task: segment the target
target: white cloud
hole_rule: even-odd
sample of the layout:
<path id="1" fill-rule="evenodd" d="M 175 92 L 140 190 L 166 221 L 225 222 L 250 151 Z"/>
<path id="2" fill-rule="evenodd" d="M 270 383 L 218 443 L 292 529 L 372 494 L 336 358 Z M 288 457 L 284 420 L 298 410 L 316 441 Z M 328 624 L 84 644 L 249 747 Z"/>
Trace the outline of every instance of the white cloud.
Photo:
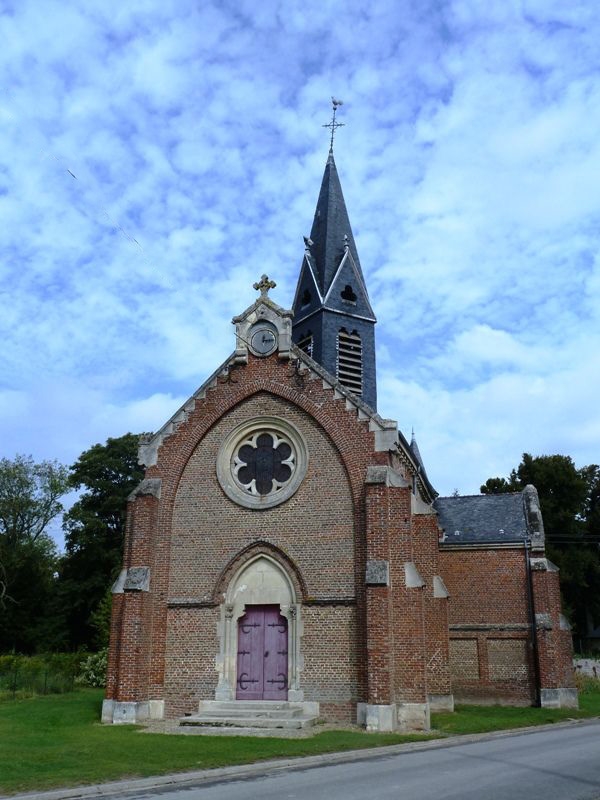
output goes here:
<path id="1" fill-rule="evenodd" d="M 329 95 L 343 97 L 335 154 L 378 322 L 380 411 L 398 418 L 405 434 L 413 423 L 431 478 L 440 491 L 474 491 L 491 474 L 506 474 L 524 451 L 570 453 L 578 464 L 599 461 L 600 439 L 597 418 L 600 285 L 599 232 L 597 43 L 600 25 L 590 3 L 529 0 L 519 3 L 454 2 L 429 6 L 391 0 L 293 3 L 93 2 L 77 7 L 51 0 L 22 0 L 0 18 L 4 83 L 1 99 L 0 190 L 1 240 L 0 454 L 28 453 L 72 463 L 86 447 L 111 435 L 160 426 L 234 348 L 231 317 L 253 302 L 252 282 L 265 271 L 277 280 L 276 302 L 290 305 L 302 254 L 302 234 L 308 234 L 328 146 Z"/>

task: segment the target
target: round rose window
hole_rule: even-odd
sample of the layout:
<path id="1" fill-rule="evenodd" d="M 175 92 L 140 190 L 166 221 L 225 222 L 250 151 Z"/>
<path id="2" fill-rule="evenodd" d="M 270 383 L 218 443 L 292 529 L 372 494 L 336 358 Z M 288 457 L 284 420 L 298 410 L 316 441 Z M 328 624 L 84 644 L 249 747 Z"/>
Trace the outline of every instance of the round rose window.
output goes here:
<path id="1" fill-rule="evenodd" d="M 282 419 L 263 417 L 237 427 L 226 439 L 220 450 L 217 462 L 217 473 L 219 481 L 226 494 L 233 500 L 244 506 L 255 508 L 269 508 L 286 500 L 296 491 L 306 471 L 307 461 L 307 452 L 303 437 L 293 425 Z"/>

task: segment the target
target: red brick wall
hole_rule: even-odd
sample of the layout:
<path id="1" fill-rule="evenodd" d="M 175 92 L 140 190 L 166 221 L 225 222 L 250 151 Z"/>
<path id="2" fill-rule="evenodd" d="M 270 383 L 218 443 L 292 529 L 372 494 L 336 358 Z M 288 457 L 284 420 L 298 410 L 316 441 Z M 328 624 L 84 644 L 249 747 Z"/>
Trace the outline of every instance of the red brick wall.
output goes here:
<path id="1" fill-rule="evenodd" d="M 217 625 L 219 618 L 218 608 L 169 608 L 167 620 L 167 641 L 165 665 L 165 717 L 170 718 L 182 716 L 186 713 L 198 711 L 199 699 L 214 699 L 214 691 L 216 683 L 215 656 L 218 652 Z"/>
<path id="2" fill-rule="evenodd" d="M 389 487 L 382 483 L 367 486 L 367 558 L 377 560 L 388 560 L 390 565 L 390 586 L 367 587 L 367 608 L 368 702 L 376 704 L 395 702 L 425 702 L 429 694 L 449 694 L 447 601 L 433 597 L 433 575 L 439 575 L 438 552 L 438 528 L 435 515 L 411 515 L 411 488 Z M 425 585 L 419 588 L 406 586 L 405 563 L 414 564 Z"/>
<path id="3" fill-rule="evenodd" d="M 305 596 L 296 599 L 312 601 L 356 600 L 354 510 L 347 475 L 337 450 L 323 431 L 306 412 L 266 393 L 260 393 L 241 403 L 221 418 L 194 450 L 181 476 L 173 508 L 168 598 L 183 598 L 210 601 L 225 565 L 256 541 L 268 542 L 284 553 L 300 575 Z M 306 439 L 309 455 L 307 472 L 299 489 L 291 499 L 274 508 L 258 511 L 241 507 L 224 494 L 217 480 L 215 466 L 221 441 L 239 424 L 260 416 L 279 416 L 294 424 Z M 354 609 L 333 606 L 326 608 L 306 608 L 303 613 L 305 635 L 302 641 L 304 664 L 302 681 L 307 698 L 330 703 L 356 701 L 356 661 L 347 632 L 354 626 Z M 195 700 L 213 698 L 217 680 L 215 657 L 218 652 L 215 623 L 210 630 L 208 648 L 195 642 L 197 631 L 188 628 L 197 625 L 204 609 L 195 612 L 169 614 L 168 651 L 165 685 L 169 708 L 174 708 L 178 698 L 193 696 Z M 182 672 L 186 681 L 198 676 L 193 693 L 181 677 L 181 657 L 187 662 Z M 177 619 L 177 627 L 171 631 L 170 622 Z"/>
<path id="4" fill-rule="evenodd" d="M 271 542 L 284 551 L 302 575 L 309 596 L 355 596 L 354 554 L 354 519 L 352 499 L 345 470 L 338 453 L 320 427 L 302 410 L 262 393 L 247 400 L 225 415 L 208 433 L 190 457 L 179 483 L 173 510 L 169 597 L 195 597 L 209 600 L 224 565 L 247 546 L 258 540 Z M 215 466 L 220 445 L 229 432 L 242 422 L 266 415 L 284 417 L 301 431 L 307 441 L 309 456 L 307 472 L 298 490 L 290 500 L 270 509 L 258 511 L 241 507 L 226 496 L 217 481 Z"/>
<path id="5" fill-rule="evenodd" d="M 318 379 L 298 378 L 293 366 L 274 357 L 262 360 L 251 357 L 248 366 L 232 368 L 230 379 L 219 380 L 159 449 L 157 465 L 147 469 L 147 477 L 162 478 L 161 497 L 155 517 L 140 510 L 155 501 L 151 498 L 137 498 L 130 509 L 126 565 L 151 567 L 151 594 L 116 596 L 114 626 L 123 633 L 113 636 L 108 697 L 123 699 L 165 698 L 169 717 L 189 710 L 201 698 L 213 697 L 216 684 L 215 656 L 217 652 L 215 596 L 228 563 L 256 540 L 275 543 L 302 590 L 305 637 L 302 644 L 304 696 L 322 702 L 330 715 L 348 719 L 366 693 L 364 583 L 365 555 L 364 530 L 364 478 L 368 464 L 382 460 L 381 455 L 373 453 L 373 435 L 366 420 L 362 421 Z M 280 506 L 264 511 L 252 511 L 238 506 L 226 497 L 216 479 L 216 455 L 223 437 L 241 421 L 265 414 L 286 417 L 302 431 L 308 442 L 309 462 L 306 476 L 296 494 Z M 200 598 L 205 608 L 168 607 L 169 598 Z M 133 607 L 139 602 L 151 610 L 142 614 Z M 147 657 L 146 670 L 133 665 Z M 119 617 L 119 606 L 132 607 Z"/>
<path id="6" fill-rule="evenodd" d="M 416 556 L 419 566 L 420 572 L 426 583 L 424 590 L 424 622 L 426 634 L 425 660 L 426 664 L 426 691 L 428 695 L 448 695 L 452 693 L 449 666 L 449 641 L 448 624 L 449 598 L 434 598 L 433 593 L 433 576 L 441 576 L 438 542 L 439 532 L 436 515 L 418 515 L 413 518 L 415 548 L 420 555 Z"/>
<path id="7" fill-rule="evenodd" d="M 323 717 L 347 721 L 355 719 L 357 702 L 362 699 L 358 675 L 357 628 L 355 608 L 339 606 L 327 607 L 305 606 L 302 610 L 304 632 L 301 645 L 304 658 L 304 668 L 300 676 L 306 699 L 319 701 L 321 705 L 320 712 Z"/>
<path id="8" fill-rule="evenodd" d="M 303 606 L 302 685 L 307 699 L 320 701 L 323 715 L 351 720 L 357 702 L 423 702 L 428 694 L 455 694 L 457 698 L 532 702 L 533 671 L 523 550 L 438 549 L 438 530 L 435 515 L 411 515 L 411 489 L 364 483 L 368 465 L 390 465 L 403 472 L 399 459 L 385 452 L 375 453 L 368 420 L 363 420 L 318 379 L 298 375 L 293 365 L 274 356 L 230 369 L 164 441 L 158 452 L 158 463 L 147 470 L 147 477 L 161 478 L 161 499 L 143 495 L 130 504 L 124 566 L 151 566 L 151 592 L 115 595 L 107 696 L 122 700 L 165 699 L 168 717 L 197 708 L 198 700 L 215 697 L 218 606 L 233 571 L 256 547 L 270 548 L 292 578 Z M 309 461 L 306 475 L 295 495 L 281 505 L 264 511 L 244 509 L 226 497 L 216 478 L 216 458 L 222 441 L 240 422 L 264 415 L 285 417 L 302 432 L 308 443 Z M 536 611 L 549 609 L 553 630 L 539 633 L 540 669 L 548 687 L 569 685 L 569 633 L 560 629 L 558 584 L 553 572 L 535 574 Z M 390 561 L 390 587 L 365 587 L 366 558 Z M 414 562 L 426 585 L 421 588 L 406 588 L 404 563 Z M 433 597 L 433 575 L 441 575 L 450 593 L 450 601 Z M 168 606 L 175 599 L 194 601 L 197 607 Z M 450 686 L 449 660 L 454 674 Z"/>
<path id="9" fill-rule="evenodd" d="M 527 577 L 523 549 L 488 549 L 472 547 L 468 549 L 442 550 L 440 556 L 442 575 L 450 594 L 448 610 L 450 629 L 450 665 L 454 696 L 458 701 L 529 703 L 535 702 L 535 676 L 530 631 L 530 615 L 527 597 Z"/>
<path id="10" fill-rule="evenodd" d="M 538 617 L 537 630 L 538 659 L 541 687 L 550 689 L 575 686 L 574 679 L 572 641 L 569 630 L 561 628 L 559 572 L 534 569 L 532 573 L 535 611 Z M 540 620 L 539 615 L 546 615 L 548 622 Z"/>

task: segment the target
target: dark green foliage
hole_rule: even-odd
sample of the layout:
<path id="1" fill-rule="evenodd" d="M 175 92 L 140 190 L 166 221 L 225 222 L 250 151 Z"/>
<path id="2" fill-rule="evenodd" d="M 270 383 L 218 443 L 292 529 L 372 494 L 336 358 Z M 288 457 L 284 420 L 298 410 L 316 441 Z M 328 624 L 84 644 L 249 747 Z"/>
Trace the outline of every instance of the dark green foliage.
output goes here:
<path id="1" fill-rule="evenodd" d="M 128 433 L 118 438 L 109 438 L 105 445 L 96 444 L 83 453 L 71 468 L 70 481 L 72 488 L 85 490 L 64 518 L 65 544 L 66 552 L 61 561 L 58 594 L 69 644 L 72 648 L 101 646 L 106 643 L 106 622 L 108 614 L 105 597 L 121 566 L 125 523 L 126 498 L 143 477 L 144 472 L 137 462 L 138 435 Z"/>
<path id="2" fill-rule="evenodd" d="M 90 614 L 90 624 L 94 631 L 93 640 L 92 644 L 96 647 L 101 649 L 109 647 L 110 628 L 112 605 L 112 592 L 110 586 L 106 591 L 95 610 Z"/>
<path id="3" fill-rule="evenodd" d="M 522 487 L 520 487 L 515 471 L 513 470 L 508 480 L 504 478 L 489 478 L 484 485 L 480 486 L 480 492 L 483 494 L 489 494 L 510 493 L 520 491 Z"/>
<path id="4" fill-rule="evenodd" d="M 539 456 L 535 458 L 524 452 L 522 461 L 516 471 L 520 487 L 530 484 L 536 486 L 541 500 L 547 539 L 552 544 L 566 543 L 569 539 L 579 540 L 585 534 L 586 526 L 585 518 L 587 497 L 590 489 L 587 478 L 587 467 L 579 471 L 570 457 L 561 455 Z"/>
<path id="5" fill-rule="evenodd" d="M 74 687 L 75 678 L 80 669 L 80 665 L 85 656 L 85 653 L 55 653 L 53 654 L 43 654 L 31 657 L 18 655 L 8 655 L 0 656 L 0 700 L 30 697 L 36 695 L 54 694 L 72 691 Z"/>
<path id="6" fill-rule="evenodd" d="M 15 651 L 30 653 L 51 646 L 54 633 L 54 624 L 52 612 L 57 558 L 54 543 L 46 533 L 47 525 L 63 509 L 59 498 L 68 491 L 68 470 L 57 462 L 47 461 L 36 464 L 31 457 L 17 456 L 14 460 L 0 459 L 0 652 Z"/>
<path id="7" fill-rule="evenodd" d="M 7 548 L 3 548 L 2 559 L 7 576 L 7 591 L 0 609 L 0 652 L 9 652 L 32 653 L 54 646 L 53 636 L 54 628 L 53 609 L 56 583 L 55 574 L 57 559 L 54 543 L 43 534 L 34 542 L 26 542 Z"/>
<path id="8" fill-rule="evenodd" d="M 524 452 L 522 461 L 508 478 L 489 478 L 481 488 L 482 494 L 521 490 L 528 484 L 532 484 L 538 489 L 544 522 L 548 556 L 561 569 L 561 586 L 564 606 L 573 626 L 576 646 L 584 643 L 589 618 L 600 622 L 600 469 L 596 464 L 577 469 L 571 457 L 560 455 L 541 456 L 535 457 Z"/>

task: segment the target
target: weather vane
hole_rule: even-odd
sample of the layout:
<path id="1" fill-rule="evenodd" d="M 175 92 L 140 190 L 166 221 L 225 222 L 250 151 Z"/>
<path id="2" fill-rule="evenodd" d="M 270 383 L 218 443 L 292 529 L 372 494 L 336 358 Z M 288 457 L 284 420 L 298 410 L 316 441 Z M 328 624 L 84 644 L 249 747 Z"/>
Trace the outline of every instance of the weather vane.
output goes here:
<path id="1" fill-rule="evenodd" d="M 334 152 L 333 151 L 333 145 L 334 137 L 336 129 L 345 125 L 344 123 L 340 123 L 336 121 L 336 111 L 339 106 L 343 105 L 343 101 L 333 97 L 331 98 L 333 108 L 332 121 L 322 126 L 331 129 L 330 149 L 330 153 Z"/>

